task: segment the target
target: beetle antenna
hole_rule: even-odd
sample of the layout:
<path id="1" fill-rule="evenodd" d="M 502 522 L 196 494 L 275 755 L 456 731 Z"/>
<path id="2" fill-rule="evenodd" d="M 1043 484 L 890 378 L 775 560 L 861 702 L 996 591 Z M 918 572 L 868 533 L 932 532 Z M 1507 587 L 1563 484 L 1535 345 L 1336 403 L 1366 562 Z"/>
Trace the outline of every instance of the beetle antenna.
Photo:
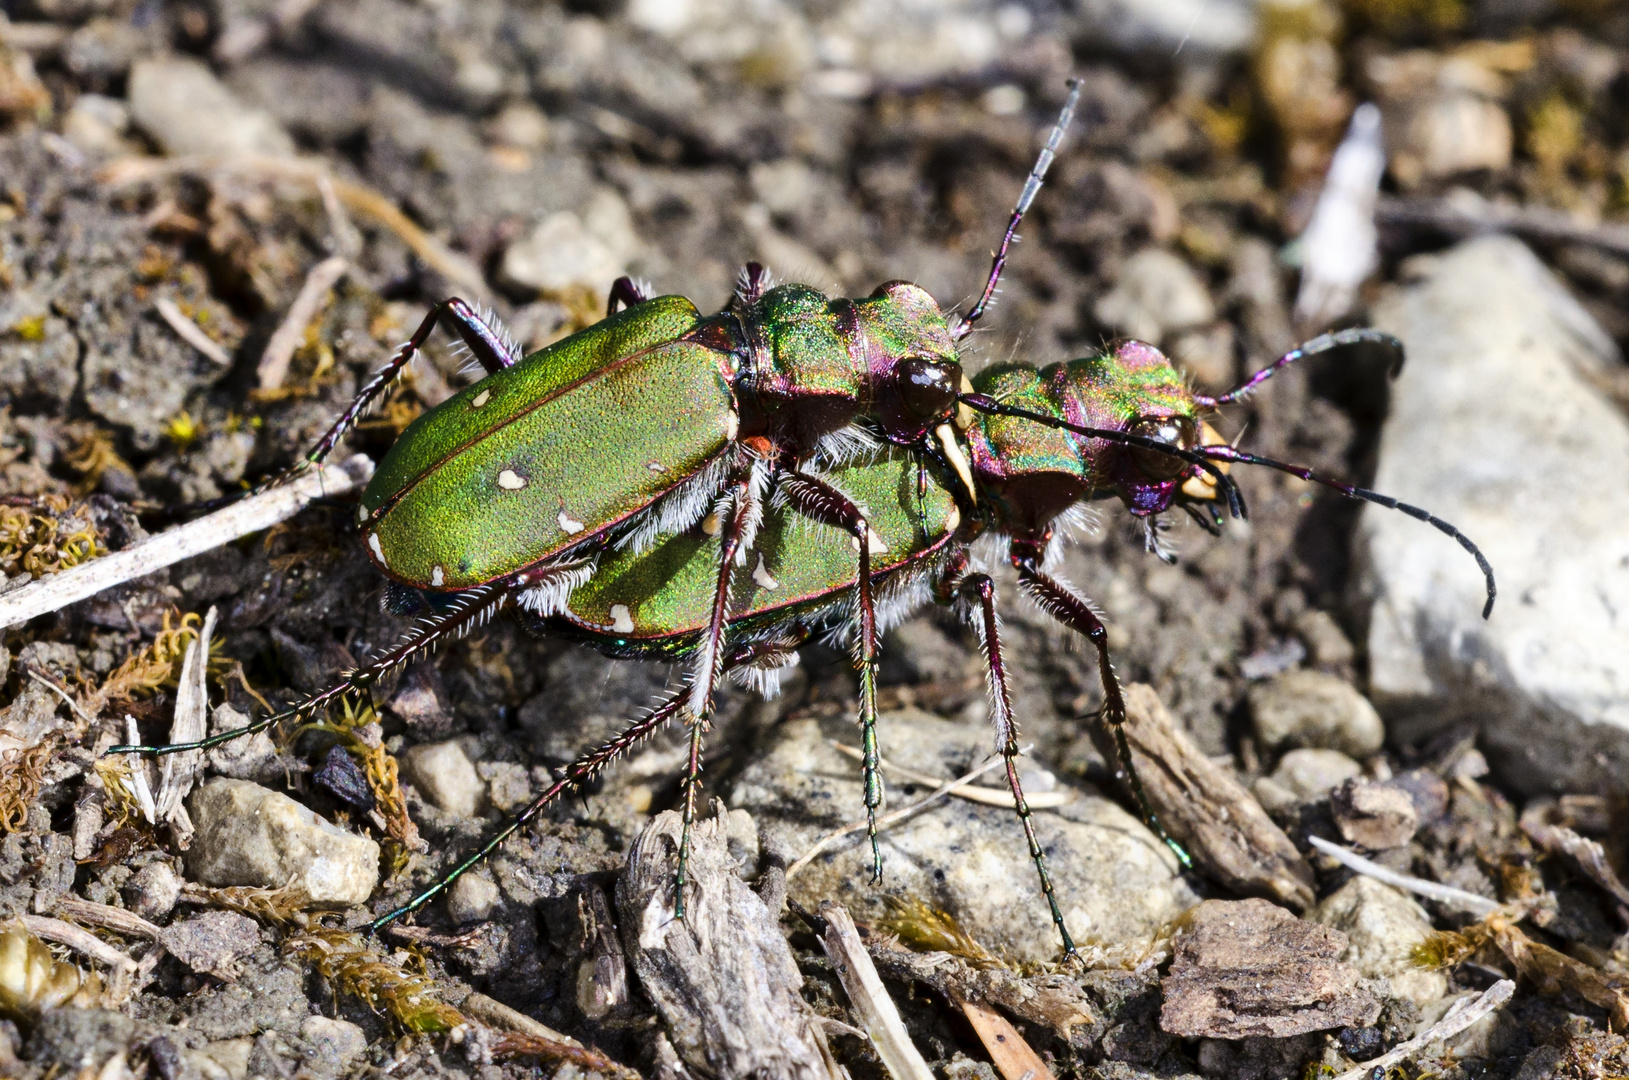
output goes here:
<path id="1" fill-rule="evenodd" d="M 1046 426 L 1083 436 L 1146 449 L 1177 458 L 1197 466 L 1213 477 L 1226 498 L 1232 516 L 1239 519 L 1248 519 L 1248 512 L 1236 484 L 1205 454 L 1155 439 L 1115 429 L 1096 428 L 1075 424 L 1025 409 L 1001 403 L 984 394 L 958 394 L 957 401 L 978 411 L 1028 420 Z"/>
<path id="2" fill-rule="evenodd" d="M 1279 370 L 1310 356 L 1347 346 L 1365 343 L 1379 345 L 1394 352 L 1395 360 L 1389 373 L 1393 378 L 1401 371 L 1404 360 L 1404 348 L 1402 342 L 1393 335 L 1369 328 L 1351 328 L 1321 335 L 1291 350 L 1272 363 L 1251 375 L 1244 383 L 1232 390 L 1217 396 L 1195 394 L 1192 399 L 1199 406 L 1212 408 L 1242 400 Z"/>
<path id="3" fill-rule="evenodd" d="M 1485 578 L 1486 600 L 1482 615 L 1485 620 L 1491 615 L 1497 593 L 1494 574 L 1490 564 L 1477 545 L 1456 527 L 1423 509 L 1377 492 L 1319 475 L 1309 468 L 1243 452 L 1225 444 L 1204 447 L 1203 454 L 1213 460 L 1268 467 L 1332 489 L 1350 498 L 1373 503 L 1405 514 L 1430 525 L 1453 539 L 1475 559 Z"/>
<path id="4" fill-rule="evenodd" d="M 1011 216 L 1000 245 L 993 257 L 988 280 L 978 300 L 966 315 L 960 317 L 950 330 L 953 340 L 960 340 L 970 333 L 989 305 L 997 289 L 1011 245 L 1017 239 L 1016 230 L 1041 189 L 1045 176 L 1056 155 L 1064 134 L 1071 121 L 1082 91 L 1083 81 L 1072 77 L 1068 82 L 1069 94 L 1049 137 L 1029 175 Z"/>

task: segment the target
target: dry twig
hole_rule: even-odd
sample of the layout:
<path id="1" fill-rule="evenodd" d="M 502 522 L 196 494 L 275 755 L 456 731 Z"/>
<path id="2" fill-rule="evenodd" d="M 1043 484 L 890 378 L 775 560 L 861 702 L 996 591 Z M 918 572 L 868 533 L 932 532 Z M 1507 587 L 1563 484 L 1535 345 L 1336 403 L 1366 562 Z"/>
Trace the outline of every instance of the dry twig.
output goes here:
<path id="1" fill-rule="evenodd" d="M 355 455 L 342 464 L 325 464 L 298 477 L 197 520 L 156 535 L 130 547 L 35 582 L 0 597 L 0 628 L 12 626 L 61 608 L 119 584 L 136 579 L 290 518 L 316 498 L 342 494 L 367 481 L 374 465 L 365 455 Z"/>
<path id="2" fill-rule="evenodd" d="M 1418 894 L 1482 917 L 1500 910 L 1503 906 L 1496 901 L 1454 887 L 1399 873 L 1316 836 L 1307 836 L 1308 841 L 1318 850 L 1350 869 L 1398 888 Z"/>
<path id="3" fill-rule="evenodd" d="M 1014 810 L 1015 804 L 1009 791 L 978 786 L 955 786 L 947 793 L 972 802 Z M 1056 808 L 1074 801 L 1077 792 L 1067 789 L 1026 793 L 1026 802 L 1031 810 Z M 877 763 L 882 772 L 891 773 L 911 782 L 939 786 L 945 782 L 940 778 L 898 765 L 879 757 Z M 829 745 L 841 753 L 857 761 L 864 761 L 864 750 L 833 740 L 828 740 Z"/>
<path id="4" fill-rule="evenodd" d="M 1500 980 L 1476 999 L 1465 998 L 1454 1004 L 1442 1018 L 1421 1034 L 1395 1047 L 1391 1051 L 1339 1075 L 1333 1080 L 1364 1080 L 1375 1075 L 1387 1076 L 1391 1068 L 1411 1058 L 1433 1043 L 1445 1040 L 1459 1033 L 1505 1005 L 1513 995 L 1515 984 L 1509 980 Z"/>

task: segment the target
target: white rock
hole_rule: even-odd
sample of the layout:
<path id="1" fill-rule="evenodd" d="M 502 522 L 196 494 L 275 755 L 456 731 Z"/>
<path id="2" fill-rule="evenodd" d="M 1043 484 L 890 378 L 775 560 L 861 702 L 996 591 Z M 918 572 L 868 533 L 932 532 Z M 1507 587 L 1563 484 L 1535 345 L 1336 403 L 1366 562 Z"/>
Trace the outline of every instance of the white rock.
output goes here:
<path id="1" fill-rule="evenodd" d="M 170 155 L 289 155 L 295 150 L 292 139 L 269 113 L 246 105 L 219 81 L 206 65 L 189 57 L 142 60 L 133 66 L 128 83 L 128 97 L 132 119 Z"/>
<path id="2" fill-rule="evenodd" d="M 869 885 L 871 852 L 862 832 L 814 860 L 788 882 L 793 897 L 806 904 L 829 898 L 839 899 L 860 918 L 882 914 L 883 894 L 920 898 L 951 913 L 975 938 L 1026 962 L 1056 959 L 1060 943 L 1013 811 L 951 799 L 881 833 L 885 878 L 880 886 Z M 1057 810 L 1037 812 L 1034 819 L 1067 924 L 1077 943 L 1101 943 L 1135 952 L 1162 925 L 1198 901 L 1167 848 L 1116 803 L 1097 795 L 1084 793 Z M 828 735 L 853 740 L 851 725 L 805 720 L 777 726 L 773 744 L 746 768 L 732 793 L 731 805 L 751 810 L 767 848 L 794 859 L 828 833 L 864 817 L 859 765 L 827 744 Z M 894 763 L 949 779 L 985 758 L 991 747 L 989 727 L 942 720 L 918 710 L 886 714 L 878 722 L 883 755 Z M 922 784 L 911 790 L 897 780 L 889 783 L 888 807 L 898 808 L 926 794 Z"/>
<path id="3" fill-rule="evenodd" d="M 1514 141 L 1511 120 L 1500 98 L 1508 92 L 1505 78 L 1468 56 L 1449 56 L 1423 49 L 1392 56 L 1374 56 L 1367 64 L 1366 73 L 1379 94 L 1386 119 L 1384 131 L 1392 175 L 1405 187 L 1411 187 L 1426 179 L 1485 169 L 1499 172 L 1510 165 Z"/>
<path id="4" fill-rule="evenodd" d="M 1404 515 L 1368 506 L 1361 521 L 1361 566 L 1373 602 L 1368 641 L 1371 695 L 1403 742 L 1462 721 L 1478 723 L 1494 769 L 1525 794 L 1545 790 L 1629 791 L 1629 784 L 1629 644 L 1629 497 L 1622 482 L 1629 457 L 1629 421 L 1587 382 L 1587 372 L 1613 362 L 1616 351 L 1610 339 L 1523 244 L 1507 237 L 1471 240 L 1422 265 L 1420 280 L 1397 291 L 1376 308 L 1375 325 L 1401 336 L 1409 351 L 1383 432 L 1375 487 L 1453 522 L 1482 547 L 1498 576 L 1501 597 L 1490 621 L 1481 620 L 1483 581 L 1474 564 L 1455 543 Z"/>
<path id="5" fill-rule="evenodd" d="M 401 761 L 405 775 L 428 801 L 440 809 L 464 818 L 473 817 L 477 812 L 484 786 L 474 766 L 457 741 L 415 745 L 402 756 Z"/>
<path id="6" fill-rule="evenodd" d="M 565 296 L 583 290 L 602 296 L 616 278 L 626 273 L 628 260 L 639 248 L 626 203 L 614 192 L 602 188 L 581 212 L 561 211 L 548 215 L 527 235 L 511 244 L 504 253 L 499 273 L 508 284 L 551 296 Z"/>
<path id="7" fill-rule="evenodd" d="M 1309 918 L 1340 930 L 1347 936 L 1347 947 L 1339 958 L 1369 977 L 1385 977 L 1390 981 L 1393 995 L 1423 1006 L 1447 994 L 1446 973 L 1421 969 L 1412 962 L 1411 951 L 1432 933 L 1432 924 L 1421 906 L 1398 890 L 1368 877 L 1358 876 L 1348 882 L 1309 913 Z"/>
<path id="8" fill-rule="evenodd" d="M 1261 745 L 1270 749 L 1286 746 L 1334 749 L 1353 757 L 1365 757 L 1376 753 L 1384 744 L 1385 730 L 1377 711 L 1356 689 L 1337 677 L 1316 671 L 1294 669 L 1251 687 L 1248 696 L 1254 731 Z"/>
<path id="9" fill-rule="evenodd" d="M 1125 335 L 1158 345 L 1167 334 L 1214 321 L 1216 313 L 1211 297 L 1192 269 L 1178 256 L 1158 248 L 1148 248 L 1126 260 L 1115 287 L 1096 302 L 1093 312 L 1099 320 Z"/>
<path id="10" fill-rule="evenodd" d="M 489 917 L 501 898 L 499 888 L 494 882 L 473 871 L 461 877 L 447 892 L 446 906 L 449 917 L 457 926 L 485 920 Z"/>
<path id="11" fill-rule="evenodd" d="M 218 887 L 243 885 L 275 889 L 293 882 L 319 903 L 346 906 L 365 903 L 378 881 L 380 847 L 372 840 L 352 833 L 321 818 L 291 798 L 248 781 L 216 778 L 194 791 L 187 804 L 197 831 L 186 857 L 189 876 L 203 884 Z"/>

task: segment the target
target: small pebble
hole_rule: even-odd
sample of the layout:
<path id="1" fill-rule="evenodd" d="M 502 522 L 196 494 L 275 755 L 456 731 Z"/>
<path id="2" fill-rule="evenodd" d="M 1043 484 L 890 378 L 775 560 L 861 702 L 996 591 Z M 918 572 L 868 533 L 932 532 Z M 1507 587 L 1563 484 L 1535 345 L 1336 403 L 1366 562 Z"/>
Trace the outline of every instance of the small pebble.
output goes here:
<path id="1" fill-rule="evenodd" d="M 1447 991 L 1446 973 L 1424 969 L 1413 963 L 1412 952 L 1433 930 L 1431 922 L 1421 906 L 1398 890 L 1368 877 L 1354 877 L 1309 913 L 1309 918 L 1341 931 L 1347 937 L 1347 946 L 1339 958 L 1357 969 L 1363 976 L 1389 978 L 1393 995 L 1423 1005 L 1442 997 Z"/>
<path id="2" fill-rule="evenodd" d="M 1331 803 L 1337 826 L 1347 841 L 1372 851 L 1382 850 L 1402 846 L 1412 838 L 1420 822 L 1413 800 L 1408 792 L 1398 787 L 1349 779 L 1331 792 Z"/>
<path id="3" fill-rule="evenodd" d="M 328 791 L 343 803 L 365 812 L 375 808 L 376 801 L 366 776 L 343 746 L 335 744 L 329 751 L 322 766 L 312 776 L 312 782 Z"/>
<path id="4" fill-rule="evenodd" d="M 214 975 L 230 982 L 236 979 L 236 961 L 252 952 L 260 945 L 259 924 L 253 919 L 235 912 L 219 910 L 206 910 L 174 923 L 163 930 L 160 942 L 169 953 L 197 973 Z"/>
<path id="5" fill-rule="evenodd" d="M 300 1035 L 310 1046 L 308 1065 L 315 1066 L 318 1075 L 346 1075 L 352 1063 L 365 1053 L 368 1045 L 367 1036 L 361 1027 L 348 1021 L 316 1015 L 306 1017 L 301 1023 Z"/>
<path id="6" fill-rule="evenodd" d="M 273 889 L 292 883 L 304 889 L 316 903 L 347 906 L 366 902 L 378 882 L 379 846 L 373 840 L 357 835 L 328 822 L 288 796 L 240 779 L 216 779 L 199 787 L 188 800 L 188 808 L 197 831 L 186 858 L 189 875 L 203 884 L 217 887 L 243 885 Z"/>
<path id="7" fill-rule="evenodd" d="M 1094 313 L 1099 321 L 1128 336 L 1157 345 L 1169 334 L 1212 322 L 1216 317 L 1215 306 L 1203 283 L 1185 261 L 1171 253 L 1155 247 L 1138 252 L 1124 263 L 1116 286 L 1096 302 Z"/>
<path id="8" fill-rule="evenodd" d="M 457 741 L 421 744 L 410 749 L 401 758 L 404 772 L 424 798 L 439 809 L 463 818 L 473 817 L 476 813 L 484 787 L 472 763 Z"/>
<path id="9" fill-rule="evenodd" d="M 1334 676 L 1315 671 L 1300 670 L 1287 672 L 1265 683 L 1251 687 L 1248 698 L 1258 744 L 1271 749 L 1286 746 L 1332 749 L 1359 759 L 1380 751 L 1385 737 L 1384 725 L 1374 707 L 1348 683 Z"/>
<path id="10" fill-rule="evenodd" d="M 127 94 L 133 120 L 169 155 L 209 155 L 232 156 L 251 154 L 282 156 L 293 154 L 294 142 L 270 114 L 242 103 L 202 62 L 191 57 L 138 60 L 131 69 Z"/>
<path id="11" fill-rule="evenodd" d="M 1337 751 L 1317 749 L 1294 749 L 1285 754 L 1272 774 L 1257 783 L 1258 789 L 1271 783 L 1273 792 L 1284 792 L 1292 804 L 1322 798 L 1334 787 L 1362 773 L 1362 765 Z"/>
<path id="12" fill-rule="evenodd" d="M 135 914 L 150 921 L 160 919 L 174 909 L 181 892 L 182 880 L 168 861 L 161 860 L 150 863 L 135 873 L 125 885 L 122 891 L 129 909 Z"/>
<path id="13" fill-rule="evenodd" d="M 448 916 L 455 924 L 460 926 L 483 921 L 489 918 L 501 899 L 499 887 L 489 879 L 473 872 L 464 875 L 448 890 L 446 904 Z"/>

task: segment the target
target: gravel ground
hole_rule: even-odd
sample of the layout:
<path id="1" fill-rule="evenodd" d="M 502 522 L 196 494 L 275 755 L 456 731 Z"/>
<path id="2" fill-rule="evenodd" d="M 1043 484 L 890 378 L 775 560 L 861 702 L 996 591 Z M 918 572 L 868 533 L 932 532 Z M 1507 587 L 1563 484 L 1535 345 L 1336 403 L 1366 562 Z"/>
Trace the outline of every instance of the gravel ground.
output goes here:
<path id="1" fill-rule="evenodd" d="M 0 486 L 0 564 L 6 589 L 168 525 L 162 507 L 217 498 L 285 465 L 314 441 L 433 301 L 453 293 L 490 305 L 528 349 L 595 321 L 612 278 L 627 272 L 716 310 L 747 259 L 844 296 L 907 277 L 950 306 L 969 302 L 1071 73 L 1084 78 L 1082 107 L 967 362 L 1065 360 L 1127 333 L 1159 343 L 1214 393 L 1323 326 L 1295 319 L 1293 250 L 1356 100 L 1382 103 L 1390 153 L 1378 271 L 1337 319 L 1347 325 L 1461 231 L 1438 203 L 1554 210 L 1572 229 L 1524 232 L 1594 321 L 1604 358 L 1588 392 L 1628 401 L 1629 245 L 1611 231 L 1629 210 L 1629 19 L 1615 4 L 1366 0 L 1274 6 L 943 2 L 341 2 L 6 0 L 0 31 Z M 0 1072 L 66 1077 L 117 1059 L 149 1077 L 518 1076 L 580 1069 L 405 1031 L 401 1017 L 292 945 L 303 932 L 238 898 L 253 922 L 199 923 L 229 904 L 196 891 L 236 814 L 191 801 L 191 830 L 126 821 L 93 761 L 132 727 L 162 742 L 184 691 L 179 617 L 218 613 L 206 703 L 221 727 L 321 688 L 411 625 L 389 612 L 342 503 L 7 631 L 0 759 L 9 815 L 0 821 L 0 917 L 62 915 L 74 897 L 138 914 L 169 937 L 107 936 L 148 965 L 128 1003 L 106 1008 L 14 1009 L 0 1038 Z M 1339 784 L 1354 778 L 1402 792 L 1414 823 L 1397 842 L 1367 843 L 1387 866 L 1501 900 L 1543 902 L 1527 933 L 1612 986 L 1629 968 L 1625 907 L 1517 819 L 1602 838 L 1605 865 L 1622 858 L 1619 788 L 1534 789 L 1503 756 L 1489 774 L 1474 720 L 1385 731 L 1367 700 L 1369 616 L 1356 504 L 1273 473 L 1245 473 L 1252 520 L 1215 540 L 1188 524 L 1172 533 L 1182 559 L 1163 565 L 1117 506 L 1063 558 L 1062 573 L 1105 610 L 1120 675 L 1152 686 L 1200 752 L 1251 789 L 1304 854 L 1308 834 L 1349 841 Z M 1097 833 L 1140 829 L 1084 729 L 1099 698 L 1094 660 L 1002 582 L 1016 705 L 1040 777 L 1082 797 L 1041 821 L 1102 955 L 1080 982 L 1097 1016 L 1070 1037 L 1020 1023 L 1056 1075 L 1286 1077 L 1369 1059 L 1442 1011 L 1446 997 L 1513 973 L 1525 979 L 1514 1005 L 1443 1057 L 1407 1067 L 1469 1077 L 1621 1074 L 1625 1047 L 1609 1030 L 1613 996 L 1577 974 L 1542 979 L 1490 936 L 1437 976 L 1406 969 L 1407 942 L 1473 921 L 1437 903 L 1350 918 L 1349 872 L 1317 859 L 1317 918 L 1353 940 L 1344 961 L 1381 985 L 1369 1023 L 1244 1038 L 1169 1034 L 1158 1025 L 1166 925 L 1201 898 L 1238 896 L 1141 845 L 1135 871 Z M 665 666 L 609 659 L 499 620 L 378 688 L 378 714 L 346 745 L 357 761 L 400 761 L 405 815 L 346 804 L 322 772 L 335 738 L 318 733 L 208 760 L 203 772 L 293 796 L 297 827 L 384 849 L 335 857 L 385 874 L 330 923 L 384 913 L 467 853 L 556 769 L 646 707 L 673 675 Z M 384 939 L 454 1007 L 478 991 L 645 1074 L 665 1074 L 660 1021 L 638 988 L 601 1010 L 581 988 L 600 904 L 651 815 L 677 804 L 681 739 L 667 734 L 511 840 L 470 886 L 416 918 L 430 937 Z M 856 680 L 839 651 L 811 646 L 776 700 L 730 690 L 711 737 L 705 791 L 747 808 L 745 874 L 754 879 L 860 811 L 857 782 L 776 786 L 844 735 Z M 880 921 L 883 895 L 930 901 L 1030 976 L 1053 955 L 1016 826 L 994 808 L 955 805 L 889 850 L 903 868 L 875 890 L 845 861 L 791 892 L 808 907 L 830 894 Z M 1247 448 L 1362 481 L 1374 475 L 1388 403 L 1387 356 L 1353 348 L 1288 373 L 1224 419 Z M 946 779 L 978 761 L 986 716 L 976 636 L 945 613 L 926 612 L 885 639 L 885 755 Z M 889 973 L 909 1031 L 939 1075 L 996 1076 L 978 1032 L 944 999 Z M 445 340 L 349 444 L 377 460 L 412 417 L 470 380 Z M 285 375 L 269 378 L 264 360 L 313 266 L 339 256 L 348 268 L 295 333 Z M 855 1022 L 809 927 L 788 913 L 784 925 L 816 1012 Z M 857 1077 L 883 1074 L 866 1043 L 834 1034 L 836 1058 Z M 161 303 L 207 340 L 203 350 L 181 339 Z"/>

